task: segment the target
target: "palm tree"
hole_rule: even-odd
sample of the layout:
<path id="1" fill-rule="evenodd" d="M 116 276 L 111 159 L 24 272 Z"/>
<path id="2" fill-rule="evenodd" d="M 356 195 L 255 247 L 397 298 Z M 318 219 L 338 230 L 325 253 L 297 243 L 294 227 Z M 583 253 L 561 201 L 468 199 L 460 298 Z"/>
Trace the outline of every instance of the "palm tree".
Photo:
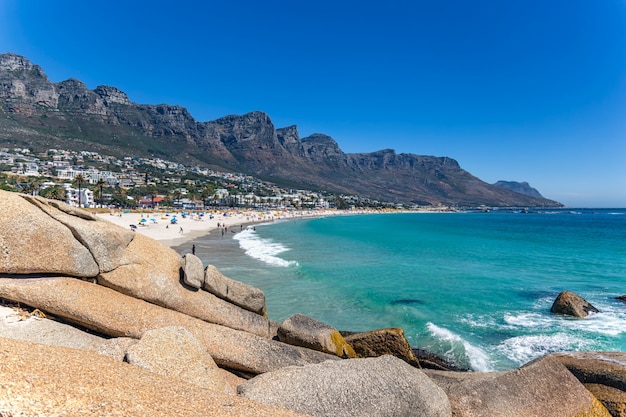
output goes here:
<path id="1" fill-rule="evenodd" d="M 154 200 L 157 194 L 157 191 L 156 186 L 152 185 L 147 185 L 146 188 L 146 192 L 148 196 L 149 196 L 151 200 L 151 204 L 152 208 L 155 208 L 155 205 Z"/>
<path id="2" fill-rule="evenodd" d="M 81 207 L 81 197 L 82 185 L 85 181 L 85 179 L 82 174 L 79 174 L 74 177 L 72 184 L 73 184 L 77 185 L 78 189 L 78 206 Z"/>
<path id="3" fill-rule="evenodd" d="M 48 187 L 41 190 L 40 195 L 45 198 L 64 201 L 66 198 L 66 194 L 65 190 L 62 186 L 58 185 L 53 185 L 55 186 Z"/>
<path id="4" fill-rule="evenodd" d="M 182 198 L 182 194 L 180 190 L 178 189 L 174 191 L 173 196 L 175 200 L 175 208 L 180 199 Z"/>
<path id="5" fill-rule="evenodd" d="M 27 194 L 34 195 L 36 190 L 38 189 L 38 183 L 35 181 L 29 181 L 23 189 L 24 193 Z"/>
<path id="6" fill-rule="evenodd" d="M 99 195 L 100 203 L 101 208 L 103 205 L 103 188 L 106 183 L 101 177 L 96 183 L 96 186 L 99 192 L 98 195 Z"/>

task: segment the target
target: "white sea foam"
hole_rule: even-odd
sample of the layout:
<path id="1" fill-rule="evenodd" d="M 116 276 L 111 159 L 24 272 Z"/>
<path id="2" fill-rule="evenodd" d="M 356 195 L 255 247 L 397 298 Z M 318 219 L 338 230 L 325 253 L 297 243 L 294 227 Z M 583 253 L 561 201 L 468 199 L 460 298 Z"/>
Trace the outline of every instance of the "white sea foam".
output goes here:
<path id="1" fill-rule="evenodd" d="M 449 349 L 446 353 L 446 356 L 450 357 L 454 357 L 455 353 L 461 350 L 469 362 L 471 368 L 476 371 L 485 372 L 494 371 L 492 363 L 487 353 L 481 349 L 473 345 L 458 335 L 447 329 L 438 326 L 429 321 L 426 326 L 432 336 L 442 341 L 447 345 L 449 345 Z"/>
<path id="2" fill-rule="evenodd" d="M 518 327 L 531 328 L 535 329 L 538 328 L 545 328 L 550 326 L 554 321 L 553 317 L 548 317 L 539 313 L 526 312 L 524 313 L 512 314 L 508 313 L 504 314 L 503 320 L 509 327 L 514 328 Z"/>
<path id="3" fill-rule="evenodd" d="M 484 329 L 485 328 L 494 328 L 497 324 L 495 319 L 493 316 L 470 314 L 465 315 L 457 319 L 462 323 L 468 324 L 471 327 Z"/>
<path id="4" fill-rule="evenodd" d="M 616 312 L 606 311 L 602 310 L 604 312 L 591 314 L 583 320 L 568 319 L 564 319 L 561 324 L 563 327 L 581 332 L 595 333 L 613 337 L 618 336 L 626 332 L 626 316 L 621 311 L 618 315 Z"/>
<path id="5" fill-rule="evenodd" d="M 269 239 L 264 239 L 258 236 L 256 232 L 252 229 L 247 229 L 237 234 L 233 237 L 239 242 L 240 247 L 245 251 L 246 255 L 264 262 L 270 265 L 284 267 L 298 265 L 297 261 L 288 261 L 276 256 L 279 254 L 289 250 L 288 248 L 279 243 L 274 242 Z"/>
<path id="6" fill-rule="evenodd" d="M 562 352 L 576 350 L 584 350 L 593 349 L 593 342 L 588 340 L 582 339 L 572 335 L 564 333 L 558 333 L 550 335 L 536 335 L 518 336 L 504 340 L 497 348 L 499 352 L 517 364 L 521 365 L 531 360 L 549 353 Z"/>

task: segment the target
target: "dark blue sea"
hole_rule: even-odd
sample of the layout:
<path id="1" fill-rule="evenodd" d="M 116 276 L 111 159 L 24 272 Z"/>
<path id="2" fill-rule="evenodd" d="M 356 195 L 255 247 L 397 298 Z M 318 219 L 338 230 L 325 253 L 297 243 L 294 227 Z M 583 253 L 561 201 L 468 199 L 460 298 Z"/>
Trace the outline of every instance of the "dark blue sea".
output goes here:
<path id="1" fill-rule="evenodd" d="M 626 294 L 626 209 L 568 210 L 518 212 L 502 210 L 488 212 L 376 214 L 279 221 L 247 229 L 230 239 L 207 238 L 197 241 L 198 253 L 205 263 L 213 264 L 229 277 L 257 286 L 265 291 L 270 319 L 281 321 L 293 314 L 302 313 L 342 330 L 363 331 L 388 327 L 402 327 L 412 346 L 425 349 L 478 371 L 509 370 L 546 353 L 577 350 L 597 350 L 626 351 L 626 303 L 614 297 Z M 602 311 L 583 320 L 551 314 L 550 307 L 561 290 L 575 291 Z"/>

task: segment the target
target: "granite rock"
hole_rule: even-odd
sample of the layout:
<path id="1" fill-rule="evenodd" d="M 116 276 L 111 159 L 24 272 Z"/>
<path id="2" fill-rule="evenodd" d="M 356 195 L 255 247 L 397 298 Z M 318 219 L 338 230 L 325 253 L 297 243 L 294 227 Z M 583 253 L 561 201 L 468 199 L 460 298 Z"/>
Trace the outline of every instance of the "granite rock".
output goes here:
<path id="1" fill-rule="evenodd" d="M 184 276 L 183 280 L 185 284 L 193 288 L 197 289 L 201 289 L 204 279 L 204 267 L 201 260 L 196 256 L 192 254 L 186 254 L 184 257 Z"/>
<path id="2" fill-rule="evenodd" d="M 344 340 L 352 346 L 358 357 L 364 358 L 367 357 L 376 357 L 384 355 L 392 355 L 399 358 L 412 365 L 419 367 L 419 362 L 406 338 L 405 338 L 403 329 L 399 328 L 386 328 L 384 329 L 379 329 L 367 332 L 356 333 L 344 336 Z"/>
<path id="3" fill-rule="evenodd" d="M 129 337 L 140 339 L 146 331 L 171 326 L 183 326 L 196 337 L 219 366 L 256 375 L 290 365 L 304 365 L 338 358 L 334 356 L 260 337 L 253 334 L 206 322 L 179 312 L 161 307 L 120 293 L 102 286 L 71 278 L 51 278 L 0 278 L 0 297 L 29 305 L 42 311 L 53 314 L 75 324 L 112 337 Z"/>
<path id="4" fill-rule="evenodd" d="M 626 353 L 622 352 L 570 352 L 549 355 L 560 362 L 604 404 L 613 416 L 626 416 Z"/>
<path id="5" fill-rule="evenodd" d="M 98 278 L 98 284 L 111 288 L 121 293 L 213 323 L 248 332 L 264 337 L 269 337 L 269 325 L 267 319 L 223 300 L 207 292 L 183 285 L 184 265 L 183 258 L 170 248 L 163 244 L 137 233 L 125 251 L 121 266 L 112 271 L 100 274 Z"/>
<path id="6" fill-rule="evenodd" d="M 533 416 L 550 417 L 609 417 L 610 415 L 604 406 L 557 360 L 550 357 L 544 357 L 529 363 L 518 369 L 502 372 L 476 373 L 471 372 L 423 371 L 440 387 L 445 391 L 450 401 L 453 415 L 461 417 L 467 416 L 476 417 L 529 417 Z"/>
<path id="7" fill-rule="evenodd" d="M 596 313 L 600 311 L 587 301 L 577 294 L 570 291 L 563 291 L 556 298 L 551 308 L 551 312 L 561 314 L 582 318 L 586 317 L 590 313 Z"/>
<path id="8" fill-rule="evenodd" d="M 98 416 L 121 417 L 170 416 L 201 417 L 211 416 L 248 417 L 297 417 L 294 412 L 250 401 L 240 397 L 202 388 L 190 389 L 190 384 L 177 379 L 159 375 L 105 356 L 82 350 L 13 340 L 0 337 L 0 413 L 4 416 Z"/>
<path id="9" fill-rule="evenodd" d="M 0 212 L 2 216 L 0 223 L 0 274 L 60 274 L 84 278 L 96 277 L 99 272 L 99 267 L 89 249 L 77 240 L 70 229 L 27 200 L 25 195 L 0 190 Z"/>
<path id="10" fill-rule="evenodd" d="M 165 376 L 173 377 L 198 386 L 229 394 L 235 394 L 233 387 L 225 382 L 216 364 L 198 340 L 185 328 L 172 326 L 164 328 L 146 331 L 140 341 L 129 348 L 126 355 L 127 362 L 131 364 Z"/>
<path id="11" fill-rule="evenodd" d="M 377 358 L 353 359 L 296 367 L 288 367 L 258 376 L 238 386 L 239 395 L 252 400 L 317 417 L 367 416 L 372 417 L 435 416 L 440 417 L 451 416 L 450 404 L 444 392 L 421 371 L 392 356 L 384 356 Z"/>
<path id="12" fill-rule="evenodd" d="M 352 347 L 345 340 L 338 330 L 331 326 L 327 325 L 307 316 L 300 314 L 296 314 L 283 321 L 279 327 L 277 332 L 279 340 L 285 343 L 297 346 L 301 346 L 312 349 L 346 358 L 356 358 L 357 356 Z"/>
<path id="13" fill-rule="evenodd" d="M 247 284 L 234 280 L 223 275 L 217 268 L 212 265 L 208 265 L 204 274 L 204 280 L 202 288 L 220 298 L 236 305 L 242 308 L 256 313 L 263 316 L 267 316 L 266 308 L 265 295 L 262 290 Z"/>

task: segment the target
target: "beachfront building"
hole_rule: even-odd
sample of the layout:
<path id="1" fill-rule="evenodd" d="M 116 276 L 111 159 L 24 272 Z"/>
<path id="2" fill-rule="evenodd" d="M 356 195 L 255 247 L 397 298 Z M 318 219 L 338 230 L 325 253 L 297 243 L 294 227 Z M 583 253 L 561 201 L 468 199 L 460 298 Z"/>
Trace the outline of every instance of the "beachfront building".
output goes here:
<path id="1" fill-rule="evenodd" d="M 79 190 L 70 186 L 69 184 L 65 184 L 66 193 L 67 199 L 67 203 L 72 206 L 79 206 L 79 200 L 82 207 L 95 207 L 93 192 L 87 188 L 81 188 L 79 195 Z M 80 195 L 80 200 L 78 199 Z"/>

